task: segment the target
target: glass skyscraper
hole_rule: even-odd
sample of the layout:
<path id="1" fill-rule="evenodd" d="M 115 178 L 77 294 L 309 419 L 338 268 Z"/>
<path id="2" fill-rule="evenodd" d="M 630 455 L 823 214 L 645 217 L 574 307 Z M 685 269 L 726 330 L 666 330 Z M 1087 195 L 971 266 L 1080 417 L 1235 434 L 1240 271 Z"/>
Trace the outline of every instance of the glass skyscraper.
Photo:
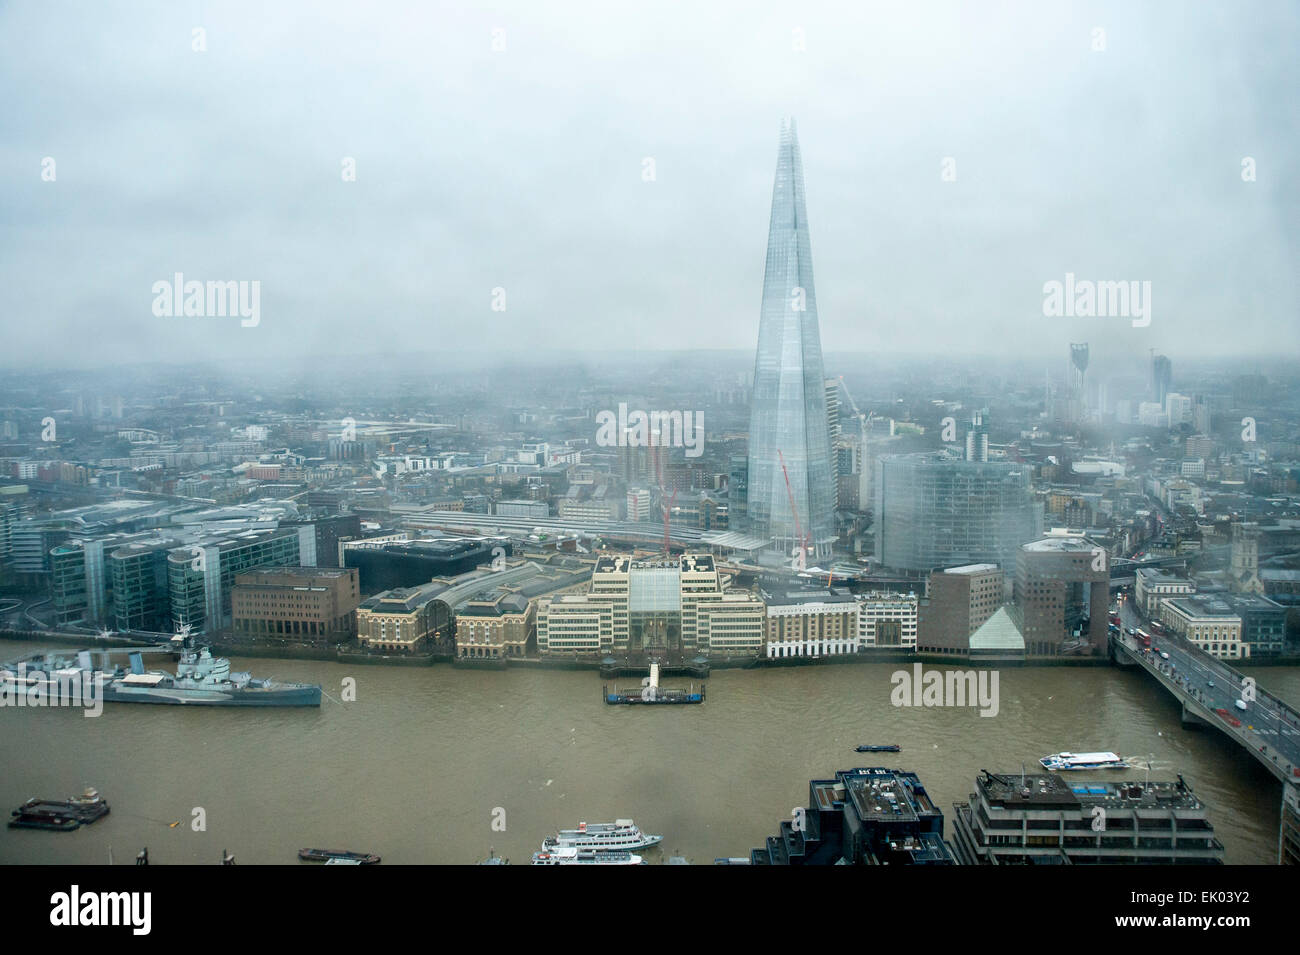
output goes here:
<path id="1" fill-rule="evenodd" d="M 835 536 L 834 495 L 825 385 L 806 211 L 803 173 L 795 125 L 792 119 L 782 125 L 772 203 L 752 398 L 745 528 L 751 535 L 767 539 L 788 558 L 802 537 L 808 543 L 810 559 L 828 559 Z"/>
<path id="2" fill-rule="evenodd" d="M 941 453 L 924 453 L 883 456 L 876 461 L 874 512 L 876 532 L 875 557 L 880 564 L 891 569 L 926 571 L 963 564 L 995 562 L 1009 575 L 1013 573 L 1020 547 L 1042 534 L 1042 514 L 1034 497 L 1027 466 L 1012 462 L 961 461 Z"/>

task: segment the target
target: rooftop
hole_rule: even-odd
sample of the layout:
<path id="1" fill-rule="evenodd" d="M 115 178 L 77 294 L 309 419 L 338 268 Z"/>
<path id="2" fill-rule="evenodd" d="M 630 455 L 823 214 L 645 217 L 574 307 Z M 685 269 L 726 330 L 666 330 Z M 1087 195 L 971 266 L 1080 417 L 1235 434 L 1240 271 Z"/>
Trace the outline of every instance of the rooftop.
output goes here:
<path id="1" fill-rule="evenodd" d="M 950 568 L 946 568 L 942 572 L 948 574 L 958 574 L 969 575 L 999 571 L 998 565 L 993 563 L 976 563 Z"/>
<path id="2" fill-rule="evenodd" d="M 983 771 L 976 783 L 991 805 L 1012 809 L 1020 807 L 1034 809 L 1054 808 L 1086 811 L 1096 804 L 1110 811 L 1122 809 L 1165 810 L 1199 810 L 1205 808 L 1182 780 L 1149 783 L 1135 780 L 1110 782 L 1072 781 L 1055 774 L 994 774 Z"/>
<path id="3" fill-rule="evenodd" d="M 1022 550 L 1037 553 L 1091 553 L 1096 545 L 1083 536 L 1054 536 L 1045 538 L 1022 545 Z"/>

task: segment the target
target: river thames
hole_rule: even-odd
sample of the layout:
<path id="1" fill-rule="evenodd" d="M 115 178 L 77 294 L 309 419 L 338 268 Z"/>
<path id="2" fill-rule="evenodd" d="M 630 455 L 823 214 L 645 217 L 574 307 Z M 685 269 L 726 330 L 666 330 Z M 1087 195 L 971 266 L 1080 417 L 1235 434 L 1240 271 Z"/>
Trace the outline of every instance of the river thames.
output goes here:
<path id="1" fill-rule="evenodd" d="M 32 796 L 62 798 L 95 785 L 113 808 L 108 818 L 70 833 L 7 829 L 0 833 L 0 863 L 106 864 L 127 864 L 146 845 L 154 864 L 217 863 L 224 848 L 241 864 L 294 864 L 301 846 L 379 853 L 386 863 L 473 863 L 494 851 L 521 864 L 559 827 L 631 817 L 646 831 L 664 834 L 663 846 L 643 853 L 652 864 L 680 854 L 695 864 L 749 853 L 807 800 L 808 780 L 854 766 L 887 765 L 916 771 L 945 816 L 945 837 L 951 839 L 952 803 L 966 799 L 981 768 L 1003 773 L 1036 770 L 1038 757 L 1058 751 L 1111 750 L 1144 761 L 1153 756 L 1152 779 L 1182 775 L 1205 803 L 1229 864 L 1276 862 L 1280 784 L 1242 750 L 1213 729 L 1183 729 L 1176 703 L 1141 672 L 1112 668 L 1024 667 L 999 670 L 999 712 L 987 718 L 975 707 L 897 707 L 891 704 L 891 674 L 912 665 L 877 664 L 715 671 L 703 706 L 605 706 L 596 672 L 515 669 L 499 671 L 358 666 L 308 661 L 233 658 L 232 669 L 321 684 L 329 696 L 320 709 L 220 709 L 108 704 L 96 719 L 76 709 L 0 707 L 0 806 L 10 810 Z M 1300 667 L 1248 668 L 1248 673 L 1292 705 L 1300 704 Z M 900 754 L 856 754 L 858 743 L 901 744 Z M 0 641 L 0 660 L 38 650 L 34 644 Z M 356 679 L 356 701 L 336 702 L 347 677 Z M 1141 767 L 1101 778 L 1143 778 Z M 207 831 L 193 831 L 199 808 Z"/>

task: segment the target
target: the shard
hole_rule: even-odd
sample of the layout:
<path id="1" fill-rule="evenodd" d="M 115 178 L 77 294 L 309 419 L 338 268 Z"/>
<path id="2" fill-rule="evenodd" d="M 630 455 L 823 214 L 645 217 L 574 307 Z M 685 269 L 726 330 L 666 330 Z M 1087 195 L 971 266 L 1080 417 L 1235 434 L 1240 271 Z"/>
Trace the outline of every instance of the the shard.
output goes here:
<path id="1" fill-rule="evenodd" d="M 788 559 L 803 543 L 808 561 L 828 559 L 835 536 L 834 495 L 823 367 L 801 160 L 795 125 L 792 119 L 782 125 L 772 204 L 753 387 L 748 461 L 746 530 L 750 535 L 766 539 Z"/>

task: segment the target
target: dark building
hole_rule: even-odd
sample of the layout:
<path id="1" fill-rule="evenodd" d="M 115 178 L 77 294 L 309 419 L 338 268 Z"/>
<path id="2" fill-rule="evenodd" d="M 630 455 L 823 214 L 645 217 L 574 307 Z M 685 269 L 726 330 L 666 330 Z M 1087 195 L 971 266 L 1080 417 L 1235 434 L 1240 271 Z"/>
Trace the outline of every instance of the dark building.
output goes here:
<path id="1" fill-rule="evenodd" d="M 967 803 L 954 803 L 953 844 L 963 865 L 1096 864 L 1222 864 L 1224 847 L 1215 837 L 1204 806 L 1179 775 L 1177 782 L 1068 782 L 1057 774 L 994 774 L 983 770 Z"/>
<path id="2" fill-rule="evenodd" d="M 734 530 L 742 530 L 746 527 L 748 472 L 748 458 L 744 455 L 731 455 L 729 462 L 728 493 L 729 527 Z"/>
<path id="3" fill-rule="evenodd" d="M 360 516 L 355 514 L 313 518 L 312 520 L 282 522 L 281 526 L 314 526 L 316 566 L 323 567 L 339 567 L 338 545 L 340 540 L 355 538 L 361 534 Z"/>
<path id="4" fill-rule="evenodd" d="M 943 814 L 934 804 L 915 773 L 885 768 L 859 768 L 838 771 L 832 779 L 810 780 L 808 808 L 794 811 L 793 818 L 782 822 L 778 835 L 767 838 L 766 845 L 752 850 L 748 861 L 754 865 L 877 865 L 894 864 L 957 865 L 953 851 L 943 840 Z"/>
<path id="5" fill-rule="evenodd" d="M 1241 641 L 1249 646 L 1245 652 L 1250 658 L 1281 655 L 1284 647 L 1286 628 L 1286 607 L 1260 595 L 1250 594 L 1217 594 L 1242 620 Z"/>
<path id="6" fill-rule="evenodd" d="M 966 655 L 970 650 L 970 637 L 1003 605 L 1004 575 L 996 565 L 985 563 L 951 568 L 930 574 L 926 598 L 918 606 L 917 651 Z"/>
<path id="7" fill-rule="evenodd" d="M 511 548 L 508 541 L 473 539 L 444 538 L 440 539 L 385 544 L 372 548 L 351 548 L 346 551 L 346 566 L 359 569 L 361 593 L 370 594 L 393 589 L 417 587 L 437 577 L 450 577 L 473 570 L 481 564 L 490 563 L 495 556 L 510 556 Z M 502 555 L 493 555 L 499 547 Z"/>

